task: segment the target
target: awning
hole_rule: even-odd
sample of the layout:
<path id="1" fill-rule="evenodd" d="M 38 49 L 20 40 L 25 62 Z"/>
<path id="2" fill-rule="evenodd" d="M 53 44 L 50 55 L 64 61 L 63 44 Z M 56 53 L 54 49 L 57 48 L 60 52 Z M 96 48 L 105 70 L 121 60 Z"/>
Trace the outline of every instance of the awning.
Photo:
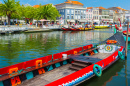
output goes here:
<path id="1" fill-rule="evenodd" d="M 87 20 L 79 20 L 79 22 L 87 22 Z"/>
<path id="2" fill-rule="evenodd" d="M 67 20 L 67 22 L 75 22 L 75 20 Z"/>

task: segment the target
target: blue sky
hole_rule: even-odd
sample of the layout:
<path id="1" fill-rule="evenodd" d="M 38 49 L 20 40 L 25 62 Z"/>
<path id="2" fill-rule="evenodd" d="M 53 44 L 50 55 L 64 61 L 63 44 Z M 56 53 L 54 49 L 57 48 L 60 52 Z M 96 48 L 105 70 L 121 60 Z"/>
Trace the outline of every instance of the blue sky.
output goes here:
<path id="1" fill-rule="evenodd" d="M 115 7 L 119 6 L 125 9 L 130 10 L 130 6 L 129 3 L 130 5 L 130 0 L 75 0 L 73 1 L 78 1 L 84 4 L 84 7 L 92 7 L 90 6 L 97 7 L 102 6 L 106 8 L 111 7 Z M 62 3 L 67 0 L 19 0 L 20 2 L 20 4 L 27 4 L 27 3 L 31 5 L 36 5 L 41 3 L 42 5 L 46 4 L 51 3 L 55 5 L 56 4 Z M 3 2 L 3 0 L 0 0 L 0 2 Z"/>

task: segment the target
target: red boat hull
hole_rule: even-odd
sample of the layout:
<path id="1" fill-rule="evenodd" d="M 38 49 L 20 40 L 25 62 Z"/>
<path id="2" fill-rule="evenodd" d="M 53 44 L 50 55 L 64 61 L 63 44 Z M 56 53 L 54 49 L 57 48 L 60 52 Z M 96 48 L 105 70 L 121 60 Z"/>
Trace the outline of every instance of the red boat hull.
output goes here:
<path id="1" fill-rule="evenodd" d="M 69 28 L 72 30 L 70 31 L 80 31 L 80 29 Z"/>
<path id="2" fill-rule="evenodd" d="M 70 29 L 68 28 L 61 28 L 65 31 L 70 31 Z"/>

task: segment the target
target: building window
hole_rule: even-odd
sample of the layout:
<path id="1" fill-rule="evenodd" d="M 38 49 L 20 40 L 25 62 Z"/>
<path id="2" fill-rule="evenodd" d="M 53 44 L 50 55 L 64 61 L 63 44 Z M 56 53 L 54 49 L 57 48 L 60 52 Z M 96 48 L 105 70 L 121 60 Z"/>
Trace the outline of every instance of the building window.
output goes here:
<path id="1" fill-rule="evenodd" d="M 97 13 L 98 15 L 98 10 Z"/>
<path id="2" fill-rule="evenodd" d="M 76 15 L 75 18 L 76 19 L 78 19 Z"/>
<path id="3" fill-rule="evenodd" d="M 63 17 L 61 18 L 64 18 L 64 14 Z"/>
<path id="4" fill-rule="evenodd" d="M 81 16 L 81 19 L 83 19 L 83 16 Z"/>
<path id="5" fill-rule="evenodd" d="M 79 9 L 78 14 L 80 14 L 80 10 Z"/>
<path id="6" fill-rule="evenodd" d="M 67 15 L 67 19 L 69 19 L 69 15 Z"/>
<path id="7" fill-rule="evenodd" d="M 71 19 L 74 19 L 74 16 L 72 14 Z"/>
<path id="8" fill-rule="evenodd" d="M 67 14 L 70 14 L 70 10 L 67 10 Z"/>
<path id="9" fill-rule="evenodd" d="M 78 19 L 80 19 L 80 15 L 79 14 Z"/>
<path id="10" fill-rule="evenodd" d="M 74 14 L 74 10 L 71 10 L 71 14 Z"/>
<path id="11" fill-rule="evenodd" d="M 86 14 L 86 11 L 84 11 L 84 14 Z"/>
<path id="12" fill-rule="evenodd" d="M 91 17 L 92 19 L 92 15 L 91 13 Z"/>
<path id="13" fill-rule="evenodd" d="M 97 18 L 98 20 L 98 15 Z"/>
<path id="14" fill-rule="evenodd" d="M 90 13 L 89 15 L 89 20 L 90 18 Z"/>
<path id="15" fill-rule="evenodd" d="M 83 14 L 83 11 L 81 11 L 81 14 Z"/>
<path id="16" fill-rule="evenodd" d="M 87 17 L 88 19 L 88 15 L 87 13 Z"/>
<path id="17" fill-rule="evenodd" d="M 63 11 L 64 13 L 64 8 Z"/>
<path id="18" fill-rule="evenodd" d="M 95 18 L 96 20 L 96 15 Z"/>
<path id="19" fill-rule="evenodd" d="M 77 10 L 76 9 L 75 14 L 77 14 Z"/>
<path id="20" fill-rule="evenodd" d="M 84 20 L 86 18 L 84 15 Z"/>

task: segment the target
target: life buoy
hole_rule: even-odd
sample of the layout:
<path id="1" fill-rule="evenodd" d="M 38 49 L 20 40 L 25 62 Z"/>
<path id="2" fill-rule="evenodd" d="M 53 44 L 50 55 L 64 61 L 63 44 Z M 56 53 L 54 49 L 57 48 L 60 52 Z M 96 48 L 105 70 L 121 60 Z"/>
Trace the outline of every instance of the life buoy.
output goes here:
<path id="1" fill-rule="evenodd" d="M 122 53 L 123 52 L 118 51 L 118 54 L 121 59 L 124 60 L 125 58 Z"/>
<path id="2" fill-rule="evenodd" d="M 102 74 L 102 70 L 100 66 L 96 64 L 93 66 L 93 72 L 94 72 L 96 76 L 100 77 Z M 98 68 L 98 72 L 97 70 Z"/>
<path id="3" fill-rule="evenodd" d="M 113 43 L 114 44 L 118 42 L 115 40 L 107 40 L 107 43 L 111 43 L 109 44 Z"/>

